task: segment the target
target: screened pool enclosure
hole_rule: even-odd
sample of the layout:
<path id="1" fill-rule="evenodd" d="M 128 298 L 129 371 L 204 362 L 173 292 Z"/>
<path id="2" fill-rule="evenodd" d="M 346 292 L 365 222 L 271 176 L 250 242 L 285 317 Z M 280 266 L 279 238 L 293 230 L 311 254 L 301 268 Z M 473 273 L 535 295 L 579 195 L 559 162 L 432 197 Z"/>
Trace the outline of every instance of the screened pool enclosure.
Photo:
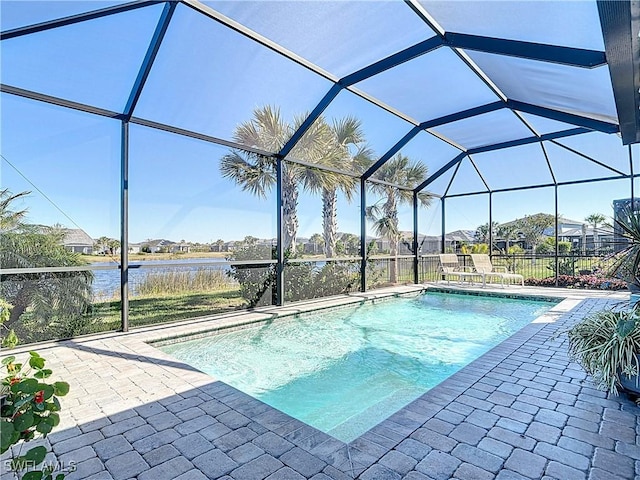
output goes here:
<path id="1" fill-rule="evenodd" d="M 614 1 L 131 1 L 1 1 L 2 121 L 2 300 L 11 306 L 7 326 L 26 342 L 208 315 L 226 311 L 365 290 L 392 284 L 437 280 L 437 253 L 483 251 L 516 273 L 557 285 L 559 276 L 593 274 L 616 241 L 610 226 L 615 207 L 634 200 L 639 170 L 640 7 L 638 2 Z M 536 219 L 534 233 L 525 230 Z"/>

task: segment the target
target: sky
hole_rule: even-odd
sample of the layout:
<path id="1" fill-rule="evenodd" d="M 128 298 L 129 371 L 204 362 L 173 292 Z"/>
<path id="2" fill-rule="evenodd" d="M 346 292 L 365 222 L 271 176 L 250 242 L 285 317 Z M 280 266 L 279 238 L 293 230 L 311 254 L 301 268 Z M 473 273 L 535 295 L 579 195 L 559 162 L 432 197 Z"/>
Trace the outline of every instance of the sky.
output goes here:
<path id="1" fill-rule="evenodd" d="M 261 106 L 274 104 L 288 121 L 311 110 L 331 87 L 331 82 L 181 5 L 177 9 L 134 115 L 230 140 L 236 127 Z M 81 228 L 93 237 L 120 237 L 120 122 L 2 93 L 0 97 L 2 164 L 2 187 L 14 192 L 33 191 L 23 205 L 33 223 Z M 129 197 L 130 243 L 152 238 L 199 242 L 275 237 L 275 195 L 259 200 L 220 175 L 219 160 L 229 152 L 227 148 L 131 124 L 130 131 Z M 162 8 L 155 6 L 1 42 L 2 83 L 120 112 L 125 104 Z M 277 41 L 339 77 L 434 34 L 401 2 L 316 2 L 310 3 L 262 2 L 263 15 L 255 15 L 258 4 L 243 2 L 209 2 L 213 7 Z M 362 82 L 355 86 L 421 122 L 498 99 L 488 87 L 467 71 L 452 50 L 441 48 Z M 474 53 L 472 59 L 498 79 L 500 89 L 521 100 L 568 111 L 583 107 L 585 114 L 606 119 L 616 114 L 606 66 L 589 71 Z M 552 40 L 560 45 L 602 49 L 602 37 L 593 33 L 595 2 L 547 2 L 554 18 L 527 2 L 510 2 L 529 16 L 526 24 L 503 12 L 506 2 L 492 2 L 482 13 L 472 1 L 468 15 L 489 15 L 496 33 L 508 38 L 536 41 Z M 539 143 L 475 155 L 463 161 L 452 184 L 450 170 L 427 188 L 436 193 L 459 194 L 484 190 L 483 179 L 494 189 L 551 182 L 551 175 Z M 545 141 L 546 152 L 558 182 L 614 175 L 611 171 L 568 150 L 574 149 L 627 174 L 629 169 L 628 151 L 617 136 L 594 133 L 559 140 L 567 149 Z M 371 148 L 380 156 L 411 129 L 412 125 L 344 89 L 323 113 L 328 120 L 354 115 L 361 120 Z M 509 110 L 500 110 L 434 129 L 466 148 L 523 137 L 529 131 Z M 612 200 L 631 196 L 629 179 L 558 188 L 559 214 L 578 221 L 593 213 L 612 214 Z M 2 2 L 2 30 L 104 6 L 110 2 Z M 554 189 L 549 188 L 493 194 L 493 221 L 503 222 L 528 214 L 554 211 Z M 446 230 L 473 229 L 489 221 L 487 194 L 445 200 Z M 400 151 L 426 165 L 432 174 L 458 154 L 460 150 L 423 131 Z M 321 233 L 321 201 L 316 195 L 300 192 L 298 237 Z M 446 2 L 431 3 L 446 28 L 483 35 L 486 24 L 454 13 Z M 360 205 L 339 197 L 338 230 L 359 235 Z M 441 203 L 436 199 L 431 208 L 419 211 L 419 232 L 439 236 L 441 232 Z M 525 113 L 526 120 L 540 133 L 572 126 Z M 404 205 L 399 212 L 401 230 L 412 230 L 413 221 L 410 209 Z M 554 94 L 549 78 L 566 85 Z M 635 172 L 639 171 L 640 152 L 634 147 Z M 571 17 L 571 25 L 561 22 L 563 15 Z"/>

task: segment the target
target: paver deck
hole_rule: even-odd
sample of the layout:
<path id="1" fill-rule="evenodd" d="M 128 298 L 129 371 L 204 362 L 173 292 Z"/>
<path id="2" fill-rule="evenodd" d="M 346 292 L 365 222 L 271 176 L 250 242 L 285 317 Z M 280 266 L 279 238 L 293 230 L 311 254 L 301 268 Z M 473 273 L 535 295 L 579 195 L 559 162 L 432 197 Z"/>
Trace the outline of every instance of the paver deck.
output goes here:
<path id="1" fill-rule="evenodd" d="M 566 336 L 554 336 L 586 314 L 628 298 L 628 294 L 512 287 L 492 290 L 501 293 L 562 296 L 567 298 L 548 313 L 349 444 L 341 442 L 161 352 L 146 342 L 200 332 L 332 304 L 342 304 L 372 297 L 417 291 L 411 286 L 223 317 L 215 319 L 152 327 L 125 334 L 108 334 L 31 347 L 44 355 L 55 375 L 70 382 L 72 392 L 62 399 L 62 423 L 45 442 L 53 450 L 46 461 L 77 468 L 68 480 L 107 480 L 292 479 L 462 479 L 640 479 L 640 409 L 625 396 L 613 397 L 595 389 L 580 367 L 567 358 Z M 472 287 L 451 287 L 471 291 Z"/>

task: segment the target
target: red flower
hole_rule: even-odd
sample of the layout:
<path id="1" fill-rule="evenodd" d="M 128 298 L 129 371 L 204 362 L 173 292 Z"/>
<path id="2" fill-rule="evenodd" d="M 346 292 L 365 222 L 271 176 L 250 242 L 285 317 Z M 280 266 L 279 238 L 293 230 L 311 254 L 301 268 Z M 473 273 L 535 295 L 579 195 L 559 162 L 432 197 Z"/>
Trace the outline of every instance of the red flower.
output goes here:
<path id="1" fill-rule="evenodd" d="M 17 377 L 14 377 L 10 379 L 10 386 L 12 386 L 17 383 L 20 382 L 21 379 Z"/>
<path id="2" fill-rule="evenodd" d="M 39 404 L 43 403 L 44 399 L 44 391 L 42 390 L 35 394 L 34 399 L 37 404 Z"/>

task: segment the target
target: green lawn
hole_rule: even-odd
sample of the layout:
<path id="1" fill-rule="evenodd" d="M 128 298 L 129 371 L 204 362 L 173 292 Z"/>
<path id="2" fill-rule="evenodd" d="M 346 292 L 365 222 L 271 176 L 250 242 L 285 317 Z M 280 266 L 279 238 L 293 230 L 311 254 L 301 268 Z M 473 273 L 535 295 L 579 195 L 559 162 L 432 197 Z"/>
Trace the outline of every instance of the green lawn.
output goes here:
<path id="1" fill-rule="evenodd" d="M 131 327 L 170 322 L 209 315 L 218 314 L 245 308 L 247 304 L 246 300 L 241 297 L 239 288 L 207 292 L 192 292 L 188 293 L 132 297 L 129 301 L 129 322 Z M 115 330 L 120 328 L 121 320 L 120 315 L 121 301 L 103 302 L 94 304 L 95 319 L 92 323 L 91 331 L 98 331 Z"/>

